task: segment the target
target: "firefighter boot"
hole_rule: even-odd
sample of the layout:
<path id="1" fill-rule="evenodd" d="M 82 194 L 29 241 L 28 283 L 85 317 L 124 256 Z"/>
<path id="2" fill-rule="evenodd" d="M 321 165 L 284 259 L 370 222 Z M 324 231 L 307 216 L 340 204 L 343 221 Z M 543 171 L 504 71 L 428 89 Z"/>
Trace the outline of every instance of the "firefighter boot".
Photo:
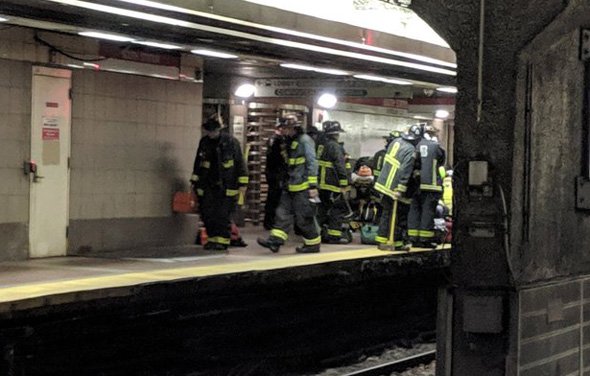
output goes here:
<path id="1" fill-rule="evenodd" d="M 257 243 L 262 246 L 269 249 L 274 253 L 275 253 L 279 252 L 280 246 L 283 245 L 283 241 L 280 239 L 272 236 L 266 239 L 262 238 L 257 238 Z"/>
<path id="2" fill-rule="evenodd" d="M 314 245 L 304 245 L 297 247 L 296 248 L 296 252 L 299 253 L 316 253 L 320 252 L 320 245 L 318 244 Z"/>

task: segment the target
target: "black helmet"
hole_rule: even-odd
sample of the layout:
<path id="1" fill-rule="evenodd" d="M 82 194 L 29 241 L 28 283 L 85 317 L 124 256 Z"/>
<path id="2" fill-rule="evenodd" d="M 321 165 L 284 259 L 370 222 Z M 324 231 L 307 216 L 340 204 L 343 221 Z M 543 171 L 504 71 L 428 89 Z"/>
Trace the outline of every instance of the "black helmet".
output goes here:
<path id="1" fill-rule="evenodd" d="M 213 118 L 209 118 L 203 125 L 203 128 L 208 131 L 214 131 L 222 127 L 219 121 Z"/>
<path id="2" fill-rule="evenodd" d="M 302 125 L 301 124 L 295 115 L 287 115 L 278 119 L 277 127 L 288 126 L 293 126 L 297 127 Z"/>
<path id="3" fill-rule="evenodd" d="M 330 134 L 335 134 L 340 133 L 345 131 L 341 128 L 341 124 L 337 121 L 326 121 L 322 123 L 322 128 L 325 134 L 329 135 Z"/>
<path id="4" fill-rule="evenodd" d="M 420 125 L 412 125 L 408 131 L 401 136 L 406 140 L 411 140 L 409 141 L 421 139 L 423 135 L 423 127 Z"/>

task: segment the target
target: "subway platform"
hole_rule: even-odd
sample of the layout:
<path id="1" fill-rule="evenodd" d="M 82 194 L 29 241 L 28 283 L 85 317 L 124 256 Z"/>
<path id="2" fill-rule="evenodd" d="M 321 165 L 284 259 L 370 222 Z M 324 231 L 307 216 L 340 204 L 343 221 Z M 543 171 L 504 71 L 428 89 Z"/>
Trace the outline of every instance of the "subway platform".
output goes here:
<path id="1" fill-rule="evenodd" d="M 357 238 L 349 245 L 333 245 L 323 244 L 319 254 L 296 254 L 295 247 L 298 243 L 298 237 L 293 237 L 275 254 L 257 244 L 255 239 L 268 233 L 258 227 L 248 226 L 241 231 L 248 246 L 243 248 L 236 247 L 225 251 L 204 251 L 201 246 L 194 245 L 97 252 L 68 257 L 59 257 L 0 263 L 0 312 L 12 312 L 51 305 L 133 295 L 137 287 L 156 284 L 250 273 L 259 273 L 288 270 L 290 273 L 281 273 L 286 279 L 293 278 L 300 280 L 318 274 L 317 267 L 321 266 L 320 273 L 330 273 L 338 270 L 344 266 L 366 268 L 367 264 L 392 263 L 402 265 L 411 265 L 415 268 L 425 267 L 444 268 L 448 266 L 450 245 L 446 244 L 434 250 L 414 248 L 407 252 L 387 252 L 378 250 L 375 246 L 361 244 Z"/>

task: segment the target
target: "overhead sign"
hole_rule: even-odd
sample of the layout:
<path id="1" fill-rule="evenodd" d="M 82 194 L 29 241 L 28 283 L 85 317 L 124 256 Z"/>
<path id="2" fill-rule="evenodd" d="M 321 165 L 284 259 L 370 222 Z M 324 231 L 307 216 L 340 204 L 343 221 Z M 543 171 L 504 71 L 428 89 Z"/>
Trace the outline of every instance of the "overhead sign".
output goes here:
<path id="1" fill-rule="evenodd" d="M 331 80 L 309 79 L 260 79 L 255 81 L 256 91 L 255 97 L 306 97 L 315 96 L 325 91 L 329 90 L 339 97 L 378 98 L 412 98 L 412 86 L 386 85 L 372 83 L 368 81 L 350 80 Z"/>

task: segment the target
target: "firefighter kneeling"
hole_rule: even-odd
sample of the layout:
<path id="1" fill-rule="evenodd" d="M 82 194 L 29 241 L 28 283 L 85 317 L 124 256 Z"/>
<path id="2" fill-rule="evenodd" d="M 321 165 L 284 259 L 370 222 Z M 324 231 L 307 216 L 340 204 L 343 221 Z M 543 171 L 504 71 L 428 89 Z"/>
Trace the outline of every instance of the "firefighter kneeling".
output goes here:
<path id="1" fill-rule="evenodd" d="M 388 147 L 385 156 L 381 173 L 374 188 L 383 195 L 381 204 L 383 208 L 380 220 L 378 233 L 375 239 L 379 244 L 379 250 L 406 250 L 410 248 L 404 243 L 403 234 L 409 210 L 408 188 L 411 182 L 415 160 L 415 145 L 420 141 L 420 129 L 413 125 L 409 131 L 393 141 Z"/>
<path id="2" fill-rule="evenodd" d="M 294 220 L 302 235 L 304 244 L 295 249 L 300 253 L 312 253 L 319 252 L 321 240 L 319 233 L 319 227 L 315 218 L 316 207 L 314 203 L 309 200 L 318 200 L 317 179 L 317 164 L 313 140 L 302 131 L 301 124 L 293 117 L 281 118 L 279 125 L 280 132 L 287 138 L 288 156 L 288 172 L 277 210 L 274 225 L 267 239 L 259 238 L 258 243 L 274 252 L 278 252 L 280 248 L 288 238 L 288 233 Z"/>

